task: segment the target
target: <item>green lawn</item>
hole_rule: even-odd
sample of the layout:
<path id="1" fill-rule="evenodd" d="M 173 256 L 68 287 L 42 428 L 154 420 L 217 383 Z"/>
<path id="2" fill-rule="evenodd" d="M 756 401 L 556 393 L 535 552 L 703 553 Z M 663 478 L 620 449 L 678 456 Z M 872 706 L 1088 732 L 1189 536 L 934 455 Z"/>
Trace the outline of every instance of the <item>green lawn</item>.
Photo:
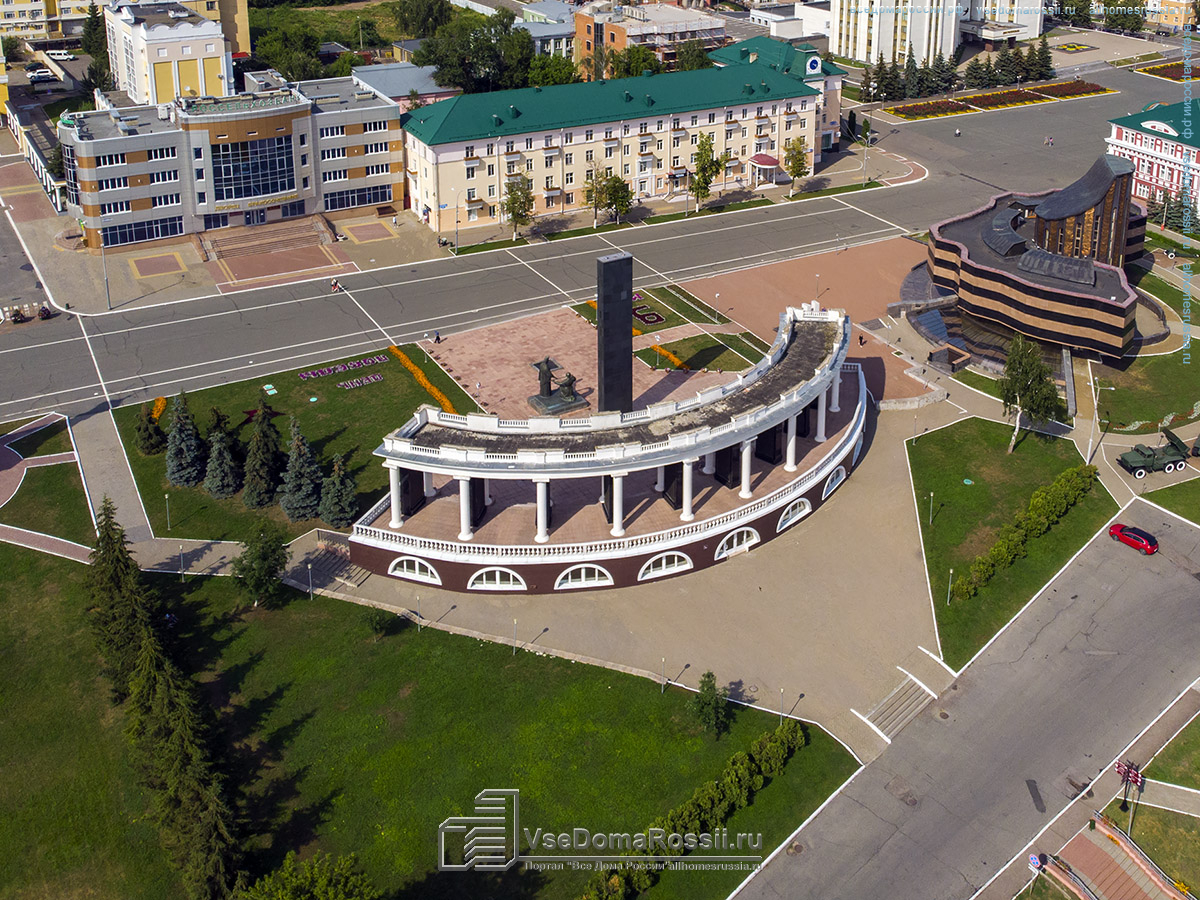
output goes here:
<path id="1" fill-rule="evenodd" d="M 400 32 L 388 2 L 379 2 L 349 9 L 339 9 L 336 5 L 301 8 L 282 6 L 271 8 L 250 7 L 249 21 L 252 38 L 256 40 L 264 33 L 285 23 L 306 25 L 324 41 L 337 41 L 357 51 L 359 30 L 358 18 L 373 22 L 382 40 L 387 42 L 411 36 Z"/>
<path id="2" fill-rule="evenodd" d="M 738 334 L 721 334 L 721 341 L 738 354 L 755 363 L 761 360 L 771 346 L 749 331 Z"/>
<path id="3" fill-rule="evenodd" d="M 999 398 L 1000 394 L 997 380 L 968 369 L 964 369 L 953 375 L 954 379 L 968 386 L 994 397 Z"/>
<path id="4" fill-rule="evenodd" d="M 529 242 L 523 236 L 516 239 L 502 240 L 498 241 L 483 243 L 462 247 L 457 250 L 457 255 L 463 255 L 473 253 L 504 249 L 525 245 Z"/>
<path id="5" fill-rule="evenodd" d="M 1183 309 L 1184 294 L 1182 290 L 1168 283 L 1141 266 L 1137 265 L 1129 265 L 1125 269 L 1127 277 L 1131 284 L 1143 292 L 1155 297 L 1182 315 Z"/>
<path id="6" fill-rule="evenodd" d="M 797 193 L 791 196 L 783 195 L 788 200 L 801 200 L 852 192 L 873 188 L 880 187 L 880 182 L 872 180 L 864 184 L 860 183 L 827 188 L 809 192 Z"/>
<path id="7" fill-rule="evenodd" d="M 1114 386 L 1116 390 L 1102 392 L 1099 404 L 1100 418 L 1112 422 L 1112 428 L 1119 433 L 1153 433 L 1158 431 L 1158 423 L 1173 412 L 1176 417 L 1172 424 L 1177 426 L 1196 419 L 1196 408 L 1200 398 L 1200 360 L 1189 361 L 1183 351 L 1161 356 L 1148 356 L 1122 360 L 1119 368 L 1092 363 L 1093 376 L 1101 379 L 1104 386 Z M 1139 422 L 1149 423 L 1133 428 L 1129 427 Z"/>
<path id="8" fill-rule="evenodd" d="M 950 568 L 962 574 L 976 557 L 990 547 L 999 528 L 1009 523 L 1017 512 L 1026 507 L 1034 490 L 1051 482 L 1060 472 L 1083 462 L 1073 444 L 1024 432 L 1012 456 L 1005 454 L 1012 429 L 1004 424 L 973 418 L 920 437 L 908 450 L 925 553 L 944 659 L 957 670 L 1007 622 L 1118 509 L 1098 482 L 1089 494 L 1044 536 L 1030 543 L 1027 556 L 999 574 L 971 600 L 946 606 Z M 933 521 L 929 524 L 931 491 L 933 495 Z"/>
<path id="9" fill-rule="evenodd" d="M 1190 256 L 1196 256 L 1197 248 L 1185 245 L 1148 227 L 1145 236 L 1144 243 L 1147 248 L 1167 251 L 1174 251 L 1178 254 Z"/>
<path id="10" fill-rule="evenodd" d="M 1159 809 L 1145 805 L 1137 805 L 1134 811 L 1131 837 L 1169 878 L 1181 881 L 1194 890 L 1200 883 L 1200 819 L 1183 814 Z M 1127 828 L 1130 814 L 1120 810 L 1120 797 L 1111 803 L 1104 811 L 1123 830 Z"/>
<path id="11" fill-rule="evenodd" d="M 589 226 L 560 232 L 546 234 L 545 237 L 549 240 L 557 240 L 594 234 L 602 233 L 625 228 L 632 227 L 632 223 L 628 222 L 611 222 L 593 228 Z"/>
<path id="12" fill-rule="evenodd" d="M 421 403 L 436 403 L 397 359 L 385 349 L 346 358 L 352 361 L 382 354 L 386 363 L 301 381 L 298 369 L 251 381 L 239 382 L 189 394 L 189 405 L 203 435 L 207 430 L 212 406 L 227 412 L 242 442 L 249 440 L 251 429 L 244 412 L 256 408 L 260 386 L 271 383 L 279 392 L 270 399 L 274 409 L 283 414 L 274 420 L 285 443 L 288 436 L 288 416 L 293 414 L 327 470 L 335 454 L 346 454 L 348 466 L 357 479 L 360 509 L 364 509 L 386 490 L 387 479 L 383 468 L 372 454 L 387 433 L 403 424 Z M 170 493 L 171 536 L 212 540 L 244 540 L 266 514 L 282 523 L 293 537 L 317 525 L 315 521 L 288 523 L 277 505 L 265 510 L 247 510 L 239 496 L 223 500 L 212 499 L 202 488 L 175 488 L 165 480 L 165 454 L 144 458 L 136 449 L 135 434 L 138 406 L 117 408 L 115 416 L 146 509 L 156 534 L 167 536 L 166 506 L 162 495 Z M 475 405 L 454 381 L 413 344 L 401 348 L 422 369 L 431 382 L 450 398 L 457 412 L 475 411 Z M 383 380 L 350 390 L 336 387 L 343 379 L 379 374 Z M 170 423 L 171 402 L 163 416 L 164 431 Z"/>
<path id="13" fill-rule="evenodd" d="M 747 347 L 749 358 L 744 357 L 723 342 L 730 335 L 717 335 L 701 334 L 662 344 L 662 348 L 676 356 L 687 370 L 696 371 L 704 370 L 726 372 L 738 372 L 748 368 L 760 359 L 762 355 Z M 680 368 L 668 357 L 653 348 L 645 348 L 635 352 L 635 356 L 654 369 L 671 369 Z"/>
<path id="14" fill-rule="evenodd" d="M 44 105 L 43 110 L 46 117 L 52 122 L 56 121 L 63 112 L 89 111 L 95 109 L 94 101 L 88 96 L 78 96 L 58 100 Z"/>
<path id="15" fill-rule="evenodd" d="M 95 539 L 95 532 L 78 466 L 72 462 L 57 465 L 33 467 L 26 470 L 18 492 L 0 508 L 0 523 L 48 534 L 91 547 Z"/>
<path id="16" fill-rule="evenodd" d="M 643 289 L 641 293 L 657 299 L 680 314 L 685 320 L 701 324 L 729 324 L 730 319 L 684 289 L 676 285 Z"/>
<path id="17" fill-rule="evenodd" d="M 1110 66 L 1119 67 L 1144 63 L 1158 60 L 1163 58 L 1162 54 L 1158 52 L 1151 52 L 1145 54 L 1108 61 Z"/>
<path id="18" fill-rule="evenodd" d="M 1032 885 L 1026 888 L 1012 900 L 1073 900 L 1073 895 L 1069 895 L 1048 876 L 1043 875 L 1036 878 Z"/>
<path id="19" fill-rule="evenodd" d="M 1180 733 L 1176 735 L 1162 752 L 1156 757 L 1147 771 L 1150 778 L 1200 790 L 1200 716 L 1190 722 Z"/>
<path id="20" fill-rule="evenodd" d="M 633 305 L 635 310 L 633 326 L 636 333 L 652 333 L 686 324 L 689 320 L 672 309 L 648 291 L 637 291 L 634 295 Z M 591 323 L 595 325 L 597 313 L 596 309 L 592 304 L 585 302 L 574 305 L 570 308 Z M 646 323 L 637 317 L 638 311 L 644 315 L 656 314 L 662 318 L 661 322 Z"/>
<path id="21" fill-rule="evenodd" d="M 74 449 L 71 442 L 66 421 L 60 420 L 11 444 L 10 447 L 26 459 L 35 456 L 70 452 Z"/>
<path id="22" fill-rule="evenodd" d="M 697 216 L 718 214 L 732 211 L 769 205 L 773 205 L 775 201 L 765 197 L 760 197 L 754 199 L 723 204 L 713 205 L 703 207 L 698 211 L 693 208 L 685 212 L 683 211 L 651 216 L 644 220 L 646 224 L 655 224 L 679 220 Z"/>
<path id="23" fill-rule="evenodd" d="M 5 676 L 0 683 L 0 709 L 4 724 L 4 776 L 0 781 L 0 898 L 92 898 L 104 900 L 182 900 L 183 892 L 169 868 L 152 826 L 145 822 L 146 804 L 128 759 L 123 716 L 109 704 L 108 687 L 99 676 L 93 641 L 82 612 L 87 602 L 81 587 L 85 566 L 9 545 L 0 545 L 0 567 L 5 577 L 5 602 L 0 605 L 0 644 L 4 653 Z"/>
<path id="24" fill-rule="evenodd" d="M 1157 490 L 1146 495 L 1148 499 L 1195 523 L 1200 524 L 1200 479 L 1192 480 Z"/>

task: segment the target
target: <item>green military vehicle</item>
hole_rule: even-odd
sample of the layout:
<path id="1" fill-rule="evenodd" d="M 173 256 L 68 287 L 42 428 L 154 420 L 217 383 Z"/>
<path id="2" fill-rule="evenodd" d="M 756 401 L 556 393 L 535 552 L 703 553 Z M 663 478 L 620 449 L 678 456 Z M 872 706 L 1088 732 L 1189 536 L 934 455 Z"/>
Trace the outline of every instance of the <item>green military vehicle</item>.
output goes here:
<path id="1" fill-rule="evenodd" d="M 1169 473 L 1182 469 L 1186 466 L 1189 455 L 1200 456 L 1200 435 L 1191 448 L 1168 428 L 1163 428 L 1162 433 L 1167 442 L 1164 446 L 1150 448 L 1143 444 L 1137 444 L 1134 449 L 1122 454 L 1118 458 L 1118 463 L 1138 480 L 1144 478 L 1148 472 L 1156 472 L 1161 471 Z"/>

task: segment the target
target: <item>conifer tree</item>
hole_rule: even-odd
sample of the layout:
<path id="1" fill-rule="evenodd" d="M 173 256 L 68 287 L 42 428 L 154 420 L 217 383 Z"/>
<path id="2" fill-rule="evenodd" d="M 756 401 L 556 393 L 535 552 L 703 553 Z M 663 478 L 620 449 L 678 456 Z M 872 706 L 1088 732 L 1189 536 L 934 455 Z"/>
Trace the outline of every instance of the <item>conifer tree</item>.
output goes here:
<path id="1" fill-rule="evenodd" d="M 967 64 L 964 70 L 964 84 L 966 88 L 971 89 L 983 88 L 987 86 L 987 80 L 984 66 L 977 55 Z"/>
<path id="2" fill-rule="evenodd" d="M 167 445 L 166 466 L 166 476 L 169 483 L 179 487 L 194 487 L 204 479 L 205 464 L 203 444 L 190 411 L 185 393 L 181 393 L 173 400 L 173 417 L 172 426 Z"/>
<path id="3" fill-rule="evenodd" d="M 310 446 L 300 431 L 297 421 L 293 416 L 290 421 L 291 438 L 289 456 L 280 497 L 280 506 L 292 522 L 314 518 L 318 514 L 322 476 L 320 467 Z"/>
<path id="4" fill-rule="evenodd" d="M 993 63 L 990 54 L 986 59 L 983 66 L 982 79 L 985 87 L 993 87 L 999 84 L 997 71 Z"/>
<path id="5" fill-rule="evenodd" d="M 1039 43 L 1037 53 L 1037 78 L 1040 80 L 1046 80 L 1053 79 L 1056 73 L 1046 35 L 1043 34 Z"/>
<path id="6" fill-rule="evenodd" d="M 347 469 L 342 454 L 334 457 L 332 474 L 323 482 L 319 510 L 319 517 L 334 528 L 345 528 L 352 524 L 357 515 L 358 509 L 356 481 Z"/>
<path id="7" fill-rule="evenodd" d="M 255 415 L 245 464 L 243 501 L 248 508 L 260 508 L 274 502 L 279 484 L 280 462 L 279 433 L 271 419 L 273 411 L 267 401 L 267 396 L 263 390 L 260 394 L 259 407 Z"/>
<path id="8" fill-rule="evenodd" d="M 129 692 L 131 676 L 135 667 L 139 633 L 153 615 L 155 605 L 151 595 L 141 586 L 139 569 L 129 550 L 125 531 L 116 521 L 114 503 L 105 495 L 97 519 L 97 538 L 86 577 L 89 594 L 91 626 L 116 697 L 121 700 Z"/>
<path id="9" fill-rule="evenodd" d="M 155 455 L 162 452 L 166 447 L 167 439 L 153 415 L 151 404 L 147 402 L 141 405 L 136 426 L 136 445 L 139 452 L 145 456 Z"/>
<path id="10" fill-rule="evenodd" d="M 886 81 L 887 87 L 887 99 L 899 99 L 904 97 L 903 81 L 899 65 L 895 59 L 893 59 L 888 69 Z"/>
<path id="11" fill-rule="evenodd" d="M 930 61 L 926 58 L 923 62 L 918 72 L 918 96 L 925 97 L 937 93 L 939 89 Z"/>
<path id="12" fill-rule="evenodd" d="M 194 818 L 188 831 L 186 851 L 180 865 L 185 890 L 193 900 L 222 900 L 231 896 L 231 885 L 237 878 L 238 843 L 235 839 L 233 815 L 223 798 L 219 780 L 214 778 L 204 784 L 195 800 Z"/>
<path id="13" fill-rule="evenodd" d="M 903 86 L 905 99 L 915 99 L 921 96 L 920 91 L 920 72 L 910 43 L 906 57 L 903 78 Z"/>
<path id="14" fill-rule="evenodd" d="M 943 52 L 939 51 L 934 60 L 932 67 L 933 79 L 936 92 L 946 93 L 953 90 L 955 82 L 955 72 L 953 67 L 947 60 Z"/>
<path id="15" fill-rule="evenodd" d="M 242 549 L 232 566 L 233 574 L 254 599 L 254 605 L 258 606 L 261 601 L 268 603 L 277 595 L 280 587 L 280 578 L 288 563 L 290 551 L 286 543 L 286 536 L 281 527 L 272 522 L 265 522 L 258 533 L 247 542 L 242 544 Z"/>
<path id="16" fill-rule="evenodd" d="M 215 430 L 210 433 L 210 450 L 204 485 L 206 491 L 212 496 L 219 499 L 228 498 L 237 493 L 241 486 L 242 475 L 240 467 L 234 458 L 229 447 L 229 439 L 224 431 Z"/>

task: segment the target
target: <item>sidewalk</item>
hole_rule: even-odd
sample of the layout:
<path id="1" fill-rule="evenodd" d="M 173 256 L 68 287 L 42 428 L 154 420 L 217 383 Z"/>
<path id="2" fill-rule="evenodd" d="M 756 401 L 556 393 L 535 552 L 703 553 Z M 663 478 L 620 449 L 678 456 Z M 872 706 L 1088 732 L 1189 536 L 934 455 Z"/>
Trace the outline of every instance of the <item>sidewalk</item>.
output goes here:
<path id="1" fill-rule="evenodd" d="M 98 513 L 103 500 L 107 496 L 116 506 L 117 518 L 124 528 L 130 542 L 135 544 L 152 539 L 152 531 L 131 471 L 113 418 L 105 403 L 100 408 L 72 419 L 71 423 L 78 451 L 81 470 L 94 513 Z"/>
<path id="2" fill-rule="evenodd" d="M 1200 818 L 1200 790 L 1146 778 L 1143 789 L 1137 798 L 1137 802 L 1152 806 L 1177 812 Z"/>

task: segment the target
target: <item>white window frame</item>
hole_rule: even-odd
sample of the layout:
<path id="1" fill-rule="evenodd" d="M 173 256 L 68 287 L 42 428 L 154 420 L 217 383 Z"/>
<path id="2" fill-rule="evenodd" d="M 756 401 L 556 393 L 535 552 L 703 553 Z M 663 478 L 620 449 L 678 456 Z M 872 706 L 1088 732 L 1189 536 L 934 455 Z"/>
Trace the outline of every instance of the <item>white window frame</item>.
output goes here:
<path id="1" fill-rule="evenodd" d="M 609 571 L 603 567 L 592 563 L 585 563 L 572 566 L 560 573 L 555 583 L 555 591 L 607 587 L 611 586 L 615 583 L 613 577 Z M 574 581 L 574 573 L 584 573 L 584 580 Z"/>
<path id="2" fill-rule="evenodd" d="M 777 523 L 777 535 L 809 515 L 812 511 L 811 502 L 805 498 L 800 498 L 791 502 L 784 510 Z"/>
<path id="3" fill-rule="evenodd" d="M 665 551 L 649 559 L 641 568 L 637 578 L 639 582 L 661 578 L 670 575 L 685 572 L 694 568 L 693 562 L 688 555 L 679 551 Z M 666 563 L 659 569 L 655 566 L 662 560 Z M 674 564 L 665 561 L 675 557 Z"/>
<path id="4" fill-rule="evenodd" d="M 505 567 L 492 566 L 480 569 L 473 573 L 467 585 L 468 590 L 479 591 L 518 592 L 527 590 L 527 586 L 523 577 L 513 570 Z M 487 584 L 479 583 L 492 573 L 503 574 L 511 579 L 510 584 Z"/>
<path id="5" fill-rule="evenodd" d="M 761 538 L 757 530 L 748 526 L 743 526 L 727 534 L 722 540 L 714 554 L 714 561 L 718 561 L 747 551 L 761 542 Z M 742 535 L 747 535 L 746 541 L 734 540 Z"/>
<path id="6" fill-rule="evenodd" d="M 826 499 L 846 479 L 846 472 L 844 466 L 839 465 L 830 475 L 826 481 L 823 489 L 822 500 Z"/>
<path id="7" fill-rule="evenodd" d="M 398 557 L 390 563 L 387 571 L 390 576 L 416 582 L 438 586 L 442 584 L 440 576 L 435 568 L 425 560 L 412 556 Z M 410 563 L 415 564 L 412 568 L 416 571 L 400 571 Z"/>

